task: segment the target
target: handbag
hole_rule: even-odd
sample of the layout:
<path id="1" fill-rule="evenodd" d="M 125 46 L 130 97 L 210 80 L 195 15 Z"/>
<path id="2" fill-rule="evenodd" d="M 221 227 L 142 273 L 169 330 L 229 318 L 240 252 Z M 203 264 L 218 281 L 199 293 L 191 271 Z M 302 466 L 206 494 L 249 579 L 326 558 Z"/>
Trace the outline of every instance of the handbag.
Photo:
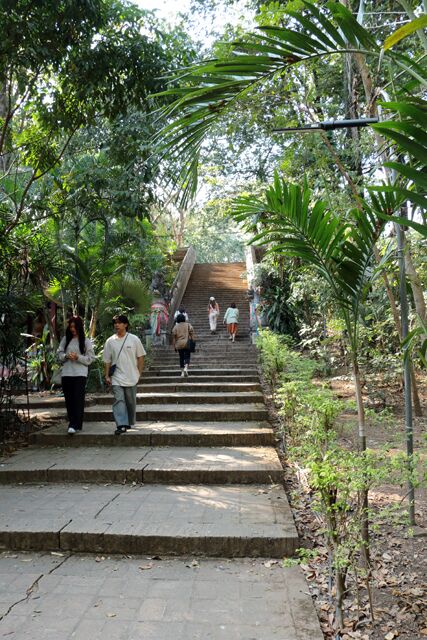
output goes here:
<path id="1" fill-rule="evenodd" d="M 196 342 L 191 338 L 189 338 L 187 345 L 187 347 L 190 352 L 190 353 L 194 353 L 196 349 Z"/>
<path id="2" fill-rule="evenodd" d="M 119 359 L 120 355 L 128 336 L 128 333 L 120 349 L 119 353 L 117 357 L 116 364 L 113 364 L 109 367 L 108 374 L 110 378 L 113 376 L 117 368 L 117 363 Z"/>

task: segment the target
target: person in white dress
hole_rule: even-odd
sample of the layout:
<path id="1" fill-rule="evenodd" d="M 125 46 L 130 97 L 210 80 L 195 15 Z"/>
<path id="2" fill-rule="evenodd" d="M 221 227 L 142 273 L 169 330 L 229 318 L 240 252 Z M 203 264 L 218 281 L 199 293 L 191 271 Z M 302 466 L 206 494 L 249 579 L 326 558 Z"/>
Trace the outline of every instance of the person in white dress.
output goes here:
<path id="1" fill-rule="evenodd" d="M 216 333 L 217 324 L 217 320 L 220 313 L 220 309 L 218 304 L 212 295 L 209 300 L 208 308 L 207 308 L 210 327 L 211 333 L 214 334 Z"/>

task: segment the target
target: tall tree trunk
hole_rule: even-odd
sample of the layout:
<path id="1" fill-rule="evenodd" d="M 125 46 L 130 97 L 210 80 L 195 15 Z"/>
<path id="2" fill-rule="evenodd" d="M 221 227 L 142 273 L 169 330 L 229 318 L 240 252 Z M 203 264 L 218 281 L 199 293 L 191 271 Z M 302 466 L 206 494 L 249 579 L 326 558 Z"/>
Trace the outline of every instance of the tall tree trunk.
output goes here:
<path id="1" fill-rule="evenodd" d="M 352 356 L 353 376 L 356 400 L 358 419 L 359 447 L 360 452 L 365 453 L 367 444 L 366 434 L 365 411 L 363 401 L 361 380 L 357 354 L 353 351 Z M 361 509 L 361 535 L 363 543 L 362 552 L 367 567 L 369 563 L 369 542 L 368 493 L 367 485 L 359 492 L 359 501 Z"/>
<path id="2" fill-rule="evenodd" d="M 92 308 L 92 312 L 90 321 L 89 330 L 89 338 L 92 339 L 96 336 L 96 329 L 98 317 L 99 310 L 99 306 L 97 305 Z"/>
<path id="3" fill-rule="evenodd" d="M 399 312 L 396 303 L 386 270 L 382 270 L 382 276 L 393 317 L 396 329 L 398 333 L 400 340 L 402 339 L 402 330 Z M 417 417 L 422 417 L 423 413 L 417 386 L 416 376 L 414 368 L 411 362 L 411 383 L 414 412 Z M 374 250 L 374 255 L 378 265 L 381 259 L 381 258 L 377 247 L 375 245 Z"/>
<path id="4" fill-rule="evenodd" d="M 10 128 L 11 108 L 9 94 L 10 96 L 10 86 L 6 79 L 0 82 L 0 124 L 1 122 L 0 131 L 0 169 L 2 173 L 6 173 L 10 165 L 11 158 L 10 153 L 7 153 L 8 141 L 10 137 Z"/>
<path id="5" fill-rule="evenodd" d="M 427 316 L 426 305 L 421 281 L 415 269 L 410 251 L 409 250 L 409 245 L 407 244 L 408 249 L 405 253 L 405 266 L 407 277 L 410 283 L 414 300 L 416 312 L 425 325 L 427 321 Z M 404 233 L 403 228 L 402 231 Z"/>

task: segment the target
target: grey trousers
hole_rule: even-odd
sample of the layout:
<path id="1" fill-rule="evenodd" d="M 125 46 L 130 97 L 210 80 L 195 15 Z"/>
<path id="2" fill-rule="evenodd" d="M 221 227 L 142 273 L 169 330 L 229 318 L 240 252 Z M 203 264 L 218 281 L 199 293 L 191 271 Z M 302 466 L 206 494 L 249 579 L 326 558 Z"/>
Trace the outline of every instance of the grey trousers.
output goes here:
<path id="1" fill-rule="evenodd" d="M 136 401 L 137 385 L 130 387 L 123 387 L 113 384 L 112 389 L 114 397 L 113 410 L 114 419 L 117 426 L 134 426 L 136 423 Z"/>

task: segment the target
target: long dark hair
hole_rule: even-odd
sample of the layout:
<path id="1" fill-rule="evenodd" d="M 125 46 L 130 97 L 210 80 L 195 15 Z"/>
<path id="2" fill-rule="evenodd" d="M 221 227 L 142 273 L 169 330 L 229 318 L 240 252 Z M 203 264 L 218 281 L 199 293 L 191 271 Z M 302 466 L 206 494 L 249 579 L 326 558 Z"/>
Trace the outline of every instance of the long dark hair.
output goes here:
<path id="1" fill-rule="evenodd" d="M 209 305 L 211 308 L 215 308 L 217 303 L 216 302 L 215 297 L 214 300 L 209 300 Z"/>
<path id="2" fill-rule="evenodd" d="M 68 321 L 65 336 L 66 334 L 66 339 L 64 351 L 66 350 L 70 342 L 74 337 L 71 332 L 70 326 L 74 323 L 77 332 L 77 336 L 79 344 L 80 353 L 83 355 L 86 351 L 85 340 L 85 335 L 83 322 L 81 316 L 72 316 Z"/>

